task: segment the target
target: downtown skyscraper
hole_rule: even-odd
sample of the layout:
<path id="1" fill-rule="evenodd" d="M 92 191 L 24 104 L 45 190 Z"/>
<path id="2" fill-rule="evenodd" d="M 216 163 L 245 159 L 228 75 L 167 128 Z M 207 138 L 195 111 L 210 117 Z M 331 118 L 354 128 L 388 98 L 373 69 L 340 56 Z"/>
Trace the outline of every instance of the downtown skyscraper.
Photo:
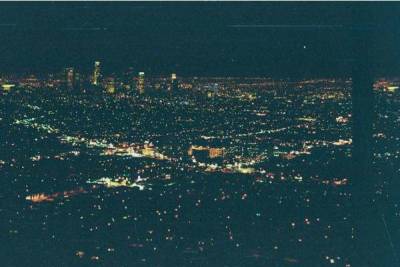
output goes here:
<path id="1" fill-rule="evenodd" d="M 92 81 L 92 85 L 98 86 L 100 83 L 101 74 L 100 65 L 100 61 L 95 61 L 93 74 Z"/>
<path id="2" fill-rule="evenodd" d="M 137 85 L 137 89 L 140 94 L 143 94 L 145 90 L 145 73 L 143 72 L 139 72 L 138 77 Z"/>

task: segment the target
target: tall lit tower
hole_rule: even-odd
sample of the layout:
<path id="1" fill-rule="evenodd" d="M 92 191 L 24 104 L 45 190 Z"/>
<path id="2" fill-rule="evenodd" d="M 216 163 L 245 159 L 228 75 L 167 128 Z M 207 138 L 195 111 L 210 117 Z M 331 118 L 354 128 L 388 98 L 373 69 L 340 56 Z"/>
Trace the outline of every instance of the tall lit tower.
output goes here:
<path id="1" fill-rule="evenodd" d="M 134 77 L 135 77 L 134 71 L 132 67 L 129 67 L 127 71 L 124 73 L 123 82 L 125 88 L 127 89 L 131 89 L 136 88 L 136 84 L 134 83 L 135 81 Z"/>
<path id="2" fill-rule="evenodd" d="M 75 77 L 74 68 L 70 67 L 65 69 L 65 79 L 67 87 L 68 88 L 73 88 L 75 83 Z"/>
<path id="3" fill-rule="evenodd" d="M 99 85 L 100 81 L 100 75 L 101 77 L 100 70 L 100 61 L 95 61 L 94 68 L 92 84 L 96 86 Z"/>
<path id="4" fill-rule="evenodd" d="M 171 76 L 171 84 L 169 90 L 170 88 L 170 92 L 171 90 L 175 91 L 178 87 L 177 77 L 175 73 L 172 73 Z"/>
<path id="5" fill-rule="evenodd" d="M 138 77 L 139 75 L 138 80 L 137 87 L 138 91 L 140 94 L 144 93 L 145 87 L 145 73 L 143 72 L 139 72 Z"/>
<path id="6" fill-rule="evenodd" d="M 114 92 L 115 94 L 115 78 L 111 77 L 106 80 L 106 89 L 107 93 L 113 94 Z"/>
<path id="7" fill-rule="evenodd" d="M 80 90 L 81 86 L 81 76 L 79 72 L 75 71 L 74 74 L 74 87 L 79 88 Z"/>

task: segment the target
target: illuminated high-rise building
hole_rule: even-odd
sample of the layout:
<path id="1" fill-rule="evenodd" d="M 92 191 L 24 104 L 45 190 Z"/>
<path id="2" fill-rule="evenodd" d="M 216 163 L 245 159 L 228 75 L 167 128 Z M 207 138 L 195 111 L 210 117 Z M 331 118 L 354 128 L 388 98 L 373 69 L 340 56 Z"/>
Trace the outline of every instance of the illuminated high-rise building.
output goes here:
<path id="1" fill-rule="evenodd" d="M 135 80 L 134 77 L 135 77 L 134 70 L 132 67 L 129 67 L 127 71 L 124 73 L 122 83 L 123 81 L 123 87 L 126 89 L 131 89 L 136 88 Z"/>
<path id="2" fill-rule="evenodd" d="M 80 89 L 81 87 L 81 81 L 82 83 L 81 78 L 82 78 L 80 73 L 76 71 L 74 73 L 74 87 Z"/>
<path id="3" fill-rule="evenodd" d="M 106 81 L 106 89 L 107 93 L 110 93 L 111 94 L 115 92 L 115 79 L 113 78 L 108 78 Z"/>
<path id="4" fill-rule="evenodd" d="M 75 83 L 75 77 L 74 68 L 70 67 L 65 69 L 65 80 L 67 88 L 73 88 Z"/>
<path id="5" fill-rule="evenodd" d="M 145 89 L 145 73 L 143 72 L 139 72 L 139 75 L 137 85 L 137 89 L 140 94 L 144 93 Z"/>
<path id="6" fill-rule="evenodd" d="M 175 73 L 172 73 L 171 76 L 171 84 L 169 88 L 169 89 L 174 91 L 179 88 L 178 87 L 177 77 Z"/>
<path id="7" fill-rule="evenodd" d="M 92 84 L 96 86 L 100 84 L 100 79 L 101 75 L 100 70 L 100 61 L 95 61 L 94 68 L 94 70 L 92 80 Z"/>

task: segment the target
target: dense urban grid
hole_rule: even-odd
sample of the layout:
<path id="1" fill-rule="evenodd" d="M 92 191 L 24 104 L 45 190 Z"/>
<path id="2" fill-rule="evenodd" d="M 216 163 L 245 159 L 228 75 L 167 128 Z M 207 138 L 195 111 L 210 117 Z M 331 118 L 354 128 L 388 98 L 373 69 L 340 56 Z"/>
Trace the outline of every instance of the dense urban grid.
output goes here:
<path id="1" fill-rule="evenodd" d="M 8 244 L 2 253 L 13 253 L 14 257 L 5 257 L 2 266 L 318 266 L 357 266 L 357 255 L 351 247 L 355 236 L 351 209 L 352 195 L 349 189 L 350 179 L 352 134 L 351 79 L 324 79 L 304 80 L 234 77 L 181 77 L 174 73 L 165 78 L 130 69 L 123 73 L 103 74 L 101 62 L 96 61 L 90 74 L 79 73 L 72 66 L 57 74 L 43 75 L 1 75 L 0 151 L 2 240 Z M 395 191 L 400 169 L 400 96 L 398 92 L 399 80 L 381 78 L 374 83 L 376 114 L 373 139 L 373 170 L 379 177 L 375 196 L 389 202 L 385 220 L 389 236 L 397 235 L 400 212 L 399 200 Z"/>

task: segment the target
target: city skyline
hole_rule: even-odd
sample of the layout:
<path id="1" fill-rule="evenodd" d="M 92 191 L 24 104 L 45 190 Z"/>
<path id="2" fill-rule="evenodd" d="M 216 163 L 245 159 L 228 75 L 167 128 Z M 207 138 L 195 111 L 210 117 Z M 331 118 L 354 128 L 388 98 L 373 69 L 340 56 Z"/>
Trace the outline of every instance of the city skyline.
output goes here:
<path id="1" fill-rule="evenodd" d="M 400 194 L 400 19 L 399 3 L 235 2 L 135 2 L 13 3 L 0 3 L 0 219 L 0 267 L 53 266 L 224 267 L 262 266 L 297 267 L 391 267 L 400 265 Z"/>

